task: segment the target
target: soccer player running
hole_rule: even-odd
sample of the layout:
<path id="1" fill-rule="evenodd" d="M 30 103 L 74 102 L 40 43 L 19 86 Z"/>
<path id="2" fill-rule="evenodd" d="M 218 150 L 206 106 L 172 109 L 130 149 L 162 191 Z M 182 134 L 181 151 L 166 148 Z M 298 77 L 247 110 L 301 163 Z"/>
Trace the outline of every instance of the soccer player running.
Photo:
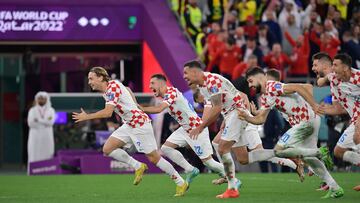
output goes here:
<path id="1" fill-rule="evenodd" d="M 246 146 L 238 146 L 234 143 L 233 148 L 236 150 L 232 150 L 235 154 L 237 160 L 240 164 L 245 165 L 260 161 L 267 161 L 284 166 L 287 166 L 295 170 L 299 176 L 300 181 L 303 182 L 304 180 L 304 172 L 303 168 L 304 166 L 303 162 L 296 159 L 292 160 L 283 158 L 275 157 L 275 155 L 267 160 L 261 160 L 263 159 L 256 160 L 252 157 L 253 153 L 247 153 L 252 151 L 264 149 L 262 143 L 259 133 L 257 125 L 248 124 L 246 128 L 244 133 Z M 217 158 L 221 161 L 221 157 L 218 152 L 219 144 L 223 131 L 224 125 L 224 121 L 219 131 L 212 141 L 212 144 L 215 150 Z M 203 95 L 202 96 L 197 88 L 194 94 L 194 100 L 198 103 L 205 103 Z M 212 183 L 216 185 L 220 185 L 227 182 L 227 178 L 220 178 L 212 181 Z M 249 106 L 250 106 L 250 102 L 244 102 Z M 211 106 L 210 104 L 205 104 L 205 106 Z M 244 93 L 243 97 L 245 98 L 247 97 Z M 278 70 L 276 74 L 279 74 Z"/>
<path id="2" fill-rule="evenodd" d="M 138 161 L 133 158 L 125 151 L 120 147 L 125 147 L 125 145 L 134 144 L 137 150 L 138 151 L 144 153 L 148 159 L 163 171 L 167 173 L 176 184 L 176 192 L 175 196 L 183 196 L 188 188 L 188 184 L 184 180 L 169 162 L 162 158 L 158 152 L 156 142 L 154 136 L 150 118 L 141 110 L 137 106 L 136 100 L 132 92 L 120 82 L 115 80 L 111 80 L 106 70 L 101 67 L 93 67 L 88 74 L 88 83 L 92 89 L 103 93 L 103 96 L 106 101 L 105 108 L 94 113 L 86 113 L 82 108 L 80 113 L 74 112 L 72 116 L 76 123 L 87 120 L 112 117 L 111 116 L 114 111 L 122 118 L 124 124 L 113 132 L 107 140 L 103 147 L 104 154 L 113 158 L 121 162 L 126 163 L 135 169 L 135 176 L 134 185 L 138 185 L 142 179 L 143 173 L 148 169 L 147 165 Z"/>
<path id="3" fill-rule="evenodd" d="M 334 155 L 338 158 L 357 166 L 360 166 L 360 145 L 358 142 L 359 133 L 356 133 L 359 128 L 360 120 L 359 122 L 360 104 L 360 70 L 351 68 L 352 60 L 350 56 L 346 54 L 337 54 L 332 61 L 328 54 L 322 53 L 318 53 L 313 56 L 313 71 L 318 75 L 319 79 L 318 83 L 324 84 L 326 81 L 330 81 L 330 88 L 333 100 L 331 105 L 324 105 L 319 108 L 319 111 L 328 115 L 339 115 L 348 113 L 351 118 L 351 125 L 347 128 L 339 139 L 334 150 Z M 360 185 L 353 187 L 353 189 L 360 192 Z"/>
<path id="4" fill-rule="evenodd" d="M 194 139 L 190 138 L 189 132 L 201 124 L 202 122 L 201 118 L 197 115 L 192 106 L 177 88 L 167 86 L 166 83 L 167 80 L 165 76 L 160 74 L 156 74 L 151 77 L 150 84 L 150 88 L 156 97 L 162 97 L 162 103 L 157 106 L 141 107 L 144 112 L 149 113 L 159 113 L 166 109 L 167 109 L 169 113 L 181 126 L 174 132 L 168 138 L 161 148 L 165 155 L 178 165 L 182 167 L 185 171 L 187 173 L 186 180 L 189 184 L 200 172 L 199 169 L 191 165 L 178 150 L 174 148 L 183 147 L 189 145 L 196 154 L 202 161 L 204 165 L 213 171 L 219 174 L 220 177 L 225 177 L 224 167 L 221 163 L 217 162 L 212 158 L 213 150 L 210 142 L 208 129 L 206 128 Z"/>
<path id="5" fill-rule="evenodd" d="M 223 115 L 225 124 L 223 132 L 220 139 L 218 151 L 222 161 L 228 182 L 228 189 L 223 193 L 217 196 L 217 198 L 236 198 L 240 195 L 238 190 L 241 184 L 240 180 L 235 177 L 235 166 L 230 152 L 240 150 L 247 145 L 244 135 L 247 126 L 247 122 L 243 121 L 238 118 L 236 109 L 239 108 L 248 111 L 245 101 L 246 98 L 242 97 L 240 92 L 236 89 L 230 81 L 220 75 L 202 71 L 202 63 L 194 60 L 184 64 L 184 78 L 188 83 L 189 86 L 197 85 L 202 95 L 211 102 L 211 107 L 208 114 L 203 115 L 203 122 L 198 126 L 190 131 L 190 137 L 197 137 L 207 127 L 216 120 L 220 113 Z M 252 159 L 257 160 L 266 160 L 274 156 L 273 150 L 263 150 L 250 151 Z"/>
<path id="6" fill-rule="evenodd" d="M 303 158 L 304 162 L 311 166 L 315 173 L 329 185 L 330 189 L 328 193 L 322 198 L 327 198 L 331 197 L 335 198 L 343 196 L 344 192 L 328 172 L 325 166 L 318 158 L 321 158 L 325 164 L 331 167 L 332 161 L 329 155 L 327 148 L 323 147 L 319 149 L 317 147 L 318 133 L 320 125 L 320 118 L 312 109 L 310 105 L 306 102 L 304 98 L 313 99 L 309 89 L 310 85 L 302 84 L 285 84 L 278 81 L 273 81 L 267 80 L 265 73 L 261 68 L 256 67 L 246 71 L 246 77 L 250 88 L 256 88 L 257 93 L 261 93 L 261 108 L 258 114 L 254 117 L 243 111 L 239 111 L 239 117 L 253 124 L 263 124 L 271 108 L 275 108 L 279 110 L 292 127 L 279 140 L 275 147 L 276 155 L 280 157 L 299 158 Z M 316 103 L 312 102 L 313 108 L 315 108 Z"/>

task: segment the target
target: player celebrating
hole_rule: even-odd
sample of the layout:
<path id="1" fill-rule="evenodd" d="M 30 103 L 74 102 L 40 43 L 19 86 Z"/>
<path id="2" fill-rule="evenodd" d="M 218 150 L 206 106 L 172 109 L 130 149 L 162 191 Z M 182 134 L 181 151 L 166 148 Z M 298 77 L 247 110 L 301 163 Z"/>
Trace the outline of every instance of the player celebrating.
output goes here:
<path id="1" fill-rule="evenodd" d="M 203 117 L 203 123 L 202 123 L 194 129 L 190 131 L 190 136 L 195 137 L 198 135 L 217 118 L 221 112 L 224 117 L 224 129 L 220 139 L 218 152 L 221 158 L 228 181 L 228 188 L 224 193 L 217 196 L 217 198 L 235 198 L 239 196 L 238 188 L 240 187 L 241 183 L 235 176 L 235 166 L 230 151 L 234 151 L 241 150 L 241 147 L 247 145 L 244 135 L 247 124 L 248 123 L 238 119 L 236 109 L 240 108 L 247 111 L 247 107 L 245 103 L 245 99 L 242 95 L 232 84 L 232 83 L 220 75 L 202 71 L 202 64 L 197 61 L 191 61 L 184 64 L 184 78 L 188 83 L 189 86 L 197 85 L 202 95 L 204 96 L 206 100 L 211 101 L 211 109 Z M 254 160 L 266 160 L 274 156 L 273 150 L 257 150 L 252 152 L 250 157 Z"/>
<path id="2" fill-rule="evenodd" d="M 351 124 L 344 132 L 340 138 L 334 150 L 334 155 L 338 158 L 351 163 L 360 167 L 360 143 L 355 143 L 356 139 L 354 136 L 356 129 L 359 129 L 359 123 L 360 101 L 359 97 L 360 93 L 359 83 L 360 77 L 360 71 L 356 69 L 351 68 L 352 60 L 350 56 L 346 54 L 337 54 L 332 62 L 330 57 L 327 54 L 319 53 L 313 56 L 313 71 L 320 77 L 324 77 L 319 81 L 324 84 L 324 79 L 330 82 L 330 87 L 333 100 L 332 105 L 323 106 L 318 110 L 328 115 L 336 115 L 348 113 L 351 118 Z M 360 191 L 360 186 L 355 186 L 354 190 Z"/>
<path id="3" fill-rule="evenodd" d="M 322 198 L 327 198 L 331 197 L 335 198 L 343 196 L 344 192 L 331 176 L 324 165 L 317 157 L 321 158 L 330 168 L 333 162 L 329 156 L 327 148 L 322 147 L 318 150 L 316 146 L 318 138 L 318 133 L 320 125 L 320 118 L 310 107 L 304 98 L 311 100 L 312 96 L 307 86 L 302 84 L 286 84 L 276 81 L 268 81 L 264 72 L 261 68 L 254 67 L 246 72 L 246 77 L 250 88 L 256 88 L 258 93 L 261 93 L 261 109 L 258 115 L 252 117 L 247 112 L 239 111 L 239 117 L 253 124 L 260 124 L 264 123 L 271 108 L 275 108 L 279 110 L 292 127 L 280 139 L 275 147 L 276 155 L 282 157 L 298 157 L 303 159 L 314 171 L 322 179 L 329 185 L 330 189 L 328 193 Z M 316 108 L 314 102 L 310 103 Z"/>
<path id="4" fill-rule="evenodd" d="M 232 145 L 237 150 L 232 150 L 235 154 L 238 162 L 243 165 L 250 164 L 256 161 L 263 161 L 265 160 L 253 160 L 252 153 L 248 153 L 248 150 L 252 151 L 264 149 L 262 143 L 258 130 L 258 126 L 249 123 L 246 128 L 244 133 L 246 146 L 240 146 Z M 295 170 L 299 176 L 300 181 L 303 182 L 304 178 L 303 162 L 296 159 L 292 160 L 283 158 L 276 157 L 272 157 L 265 161 L 269 161 L 273 163 L 282 165 L 283 166 L 287 166 Z M 220 130 L 213 140 L 212 144 L 216 152 L 218 159 L 221 160 L 218 150 L 219 144 L 223 130 L 224 122 Z M 194 98 L 197 103 L 204 103 L 203 94 L 202 96 L 197 88 L 194 94 Z M 276 70 L 272 71 L 268 71 L 267 76 L 268 77 L 276 78 L 280 78 L 280 73 Z M 221 179 L 213 180 L 213 184 L 219 185 L 223 183 L 227 182 L 226 179 L 219 178 Z M 253 107 L 251 111 L 256 110 L 253 104 L 245 101 L 246 105 Z M 247 100 L 246 94 L 242 95 L 245 100 Z"/>
<path id="5" fill-rule="evenodd" d="M 80 113 L 73 112 L 73 118 L 76 123 L 87 120 L 101 118 L 106 118 L 110 117 L 114 111 L 121 117 L 124 122 L 124 124 L 112 133 L 104 145 L 103 150 L 104 154 L 122 162 L 126 163 L 135 169 L 135 176 L 134 185 L 139 184 L 142 179 L 143 173 L 148 169 L 147 165 L 134 159 L 121 148 L 128 144 L 134 143 L 137 151 L 145 153 L 148 159 L 163 171 L 167 173 L 173 179 L 177 186 L 175 196 L 183 196 L 188 188 L 188 184 L 183 179 L 169 162 L 162 158 L 158 152 L 149 117 L 141 110 L 137 106 L 135 98 L 130 89 L 126 88 L 121 82 L 110 79 L 106 70 L 101 67 L 93 67 L 88 74 L 88 83 L 92 89 L 103 93 L 103 96 L 106 101 L 105 108 L 94 113 L 86 113 L 82 108 Z"/>
<path id="6" fill-rule="evenodd" d="M 141 108 L 147 113 L 160 113 L 167 108 L 170 114 L 181 126 L 174 132 L 168 138 L 161 148 L 165 155 L 178 165 L 182 167 L 187 174 L 186 180 L 189 184 L 199 173 L 199 169 L 191 165 L 176 148 L 179 147 L 184 147 L 188 144 L 201 160 L 202 160 L 203 164 L 213 171 L 217 172 L 221 177 L 225 177 L 223 165 L 215 161 L 212 157 L 212 147 L 210 143 L 208 128 L 204 129 L 200 135 L 196 139 L 191 139 L 189 135 L 189 131 L 200 125 L 202 122 L 201 118 L 197 115 L 192 106 L 177 88 L 167 86 L 165 76 L 160 74 L 156 74 L 151 77 L 150 84 L 150 88 L 156 97 L 161 97 L 163 100 L 161 104 L 157 106 L 143 107 Z"/>

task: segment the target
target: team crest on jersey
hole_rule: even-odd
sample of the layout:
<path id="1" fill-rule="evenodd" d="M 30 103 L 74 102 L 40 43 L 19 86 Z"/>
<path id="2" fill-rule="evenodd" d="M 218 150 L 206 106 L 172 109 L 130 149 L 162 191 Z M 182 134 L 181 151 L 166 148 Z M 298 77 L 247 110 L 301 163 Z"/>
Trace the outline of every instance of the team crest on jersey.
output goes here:
<path id="1" fill-rule="evenodd" d="M 106 93 L 106 97 L 109 98 L 107 99 L 111 101 L 114 100 L 115 96 L 114 93 L 110 92 Z"/>
<path id="2" fill-rule="evenodd" d="M 214 86 L 210 88 L 210 92 L 213 93 L 218 93 L 219 91 L 219 89 L 215 86 Z"/>
<path id="3" fill-rule="evenodd" d="M 165 93 L 164 98 L 166 101 L 169 97 L 169 95 L 167 94 L 166 95 Z"/>
<path id="4" fill-rule="evenodd" d="M 277 90 L 281 90 L 281 83 L 276 83 L 274 86 L 275 89 Z"/>

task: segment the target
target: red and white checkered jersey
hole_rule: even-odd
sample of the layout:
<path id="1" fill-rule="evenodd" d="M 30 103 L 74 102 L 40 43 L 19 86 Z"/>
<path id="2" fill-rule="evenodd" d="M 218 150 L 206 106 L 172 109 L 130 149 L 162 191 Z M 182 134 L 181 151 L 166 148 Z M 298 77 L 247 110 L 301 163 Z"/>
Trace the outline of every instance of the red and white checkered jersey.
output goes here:
<path id="1" fill-rule="evenodd" d="M 345 82 L 338 79 L 336 77 L 335 73 L 332 73 L 328 74 L 328 79 L 330 82 L 330 87 L 332 95 L 332 100 L 339 103 L 343 108 L 347 111 L 351 118 L 351 122 L 352 122 L 356 121 L 359 115 L 360 111 L 360 71 L 355 69 L 350 70 L 352 73 L 349 82 Z"/>
<path id="2" fill-rule="evenodd" d="M 246 110 L 248 109 L 245 103 L 245 101 L 240 94 L 240 91 L 236 89 L 232 83 L 221 75 L 208 72 L 204 72 L 204 81 L 203 85 L 199 85 L 200 92 L 204 97 L 206 100 L 210 100 L 212 96 L 219 94 L 222 94 L 222 99 L 223 105 L 222 114 L 225 115 L 236 108 L 240 108 Z"/>
<path id="3" fill-rule="evenodd" d="M 315 114 L 311 107 L 305 100 L 305 99 L 296 93 L 290 94 L 284 94 L 283 86 L 284 84 L 280 82 L 274 81 L 267 81 L 266 86 L 266 93 L 262 95 L 260 99 L 261 101 L 261 109 L 269 109 L 274 107 L 280 111 L 284 118 L 288 121 L 291 126 L 298 124 L 302 121 L 307 121 L 310 119 L 315 117 Z"/>
<path id="4" fill-rule="evenodd" d="M 167 87 L 167 91 L 163 97 L 163 102 L 164 102 L 169 106 L 168 110 L 170 114 L 185 130 L 189 132 L 191 130 L 199 126 L 202 122 L 201 118 L 197 115 L 193 107 L 177 88 L 171 87 Z"/>
<path id="5" fill-rule="evenodd" d="M 108 84 L 107 89 L 103 96 L 107 104 L 115 106 L 115 111 L 122 119 L 125 123 L 134 128 L 141 126 L 146 122 L 150 122 L 150 118 L 143 111 L 138 108 L 131 95 L 125 86 L 120 82 L 116 80 L 111 80 Z"/>

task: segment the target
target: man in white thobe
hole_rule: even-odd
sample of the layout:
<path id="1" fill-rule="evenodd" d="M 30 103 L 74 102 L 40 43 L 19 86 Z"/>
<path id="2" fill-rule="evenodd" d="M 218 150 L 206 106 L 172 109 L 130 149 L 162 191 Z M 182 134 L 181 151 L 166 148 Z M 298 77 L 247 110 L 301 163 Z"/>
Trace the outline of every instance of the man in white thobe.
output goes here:
<path id="1" fill-rule="evenodd" d="M 32 162 L 45 160 L 53 157 L 54 153 L 54 144 L 53 125 L 55 121 L 55 110 L 51 106 L 50 98 L 47 92 L 40 91 L 36 94 L 35 99 L 35 105 L 29 110 L 28 117 L 27 121 L 30 129 L 29 131 L 28 146 L 28 164 Z"/>

